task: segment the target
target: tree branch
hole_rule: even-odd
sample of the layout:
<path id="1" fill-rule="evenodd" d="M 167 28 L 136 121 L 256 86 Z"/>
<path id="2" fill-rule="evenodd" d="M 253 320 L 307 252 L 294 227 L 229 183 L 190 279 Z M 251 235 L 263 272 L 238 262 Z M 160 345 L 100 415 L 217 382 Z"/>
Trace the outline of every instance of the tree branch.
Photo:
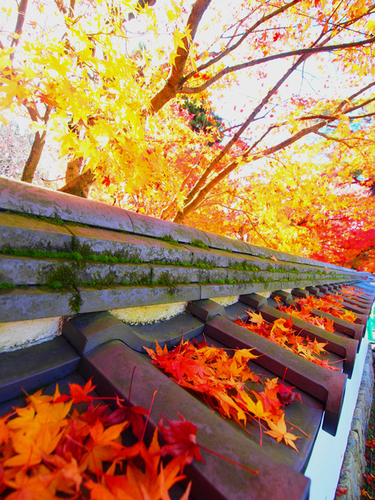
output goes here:
<path id="1" fill-rule="evenodd" d="M 241 37 L 235 44 L 227 48 L 213 58 L 209 61 L 197 67 L 197 71 L 191 72 L 183 78 L 182 83 L 183 83 L 190 79 L 193 75 L 202 71 L 206 69 L 216 63 L 240 46 L 247 37 L 257 28 L 262 24 L 300 2 L 302 0 L 293 0 L 293 1 L 279 8 L 267 15 L 263 17 L 252 25 Z"/>
<path id="2" fill-rule="evenodd" d="M 354 120 L 366 118 L 370 117 L 375 116 L 375 112 L 371 113 L 365 114 L 364 115 L 360 115 L 352 117 L 349 117 L 349 120 L 353 121 Z"/>
<path id="3" fill-rule="evenodd" d="M 317 135 L 322 137 L 328 140 L 345 144 L 349 149 L 353 149 L 354 147 L 354 146 L 349 144 L 346 139 L 341 139 L 333 137 L 318 131 L 313 132 Z"/>
<path id="4" fill-rule="evenodd" d="M 231 162 L 220 172 L 205 185 L 204 184 L 208 178 L 208 174 L 212 172 L 218 163 L 217 158 L 222 158 L 221 153 L 213 160 L 186 198 L 184 208 L 176 214 L 174 222 L 182 222 L 185 216 L 197 207 L 209 192 L 222 180 L 234 170 L 236 169 L 240 162 L 248 159 L 254 147 L 260 143 L 260 139 L 246 150 L 245 153 Z M 292 136 L 278 144 L 262 151 L 251 157 L 251 161 L 273 154 L 289 146 L 310 133 L 316 133 L 321 128 L 338 119 L 337 114 L 329 116 L 322 115 L 322 120 L 315 124 L 305 128 L 299 131 Z M 304 55 L 298 60 L 269 92 L 249 117 L 244 124 L 249 122 L 250 117 L 254 118 L 263 106 L 287 78 L 308 56 Z M 348 102 L 358 97 L 370 88 L 375 87 L 375 81 L 355 92 L 349 99 L 345 99 L 336 107 L 335 113 L 349 103 Z M 360 104 L 355 104 L 345 110 L 342 114 L 347 114 L 375 100 L 375 98 L 370 98 Z M 268 129 L 262 137 L 265 137 L 276 125 Z"/>
<path id="5" fill-rule="evenodd" d="M 265 57 L 240 64 L 224 68 L 211 78 L 198 87 L 182 87 L 177 93 L 193 94 L 202 92 L 224 76 L 231 73 L 275 60 L 299 55 L 300 56 L 304 55 L 309 56 L 313 54 L 329 52 L 350 48 L 363 46 L 375 42 L 375 36 L 371 37 L 371 38 L 357 42 L 353 42 L 345 44 L 338 44 L 334 45 L 313 47 L 286 52 Z"/>
<path id="6" fill-rule="evenodd" d="M 178 47 L 177 54 L 174 64 L 171 69 L 169 78 L 164 86 L 151 100 L 151 108 L 153 112 L 157 112 L 171 99 L 176 95 L 178 87 L 182 78 L 185 68 L 190 49 L 190 44 L 194 39 L 199 24 L 203 15 L 207 9 L 211 1 L 212 0 L 196 0 L 192 7 L 192 9 L 187 22 L 186 30 L 190 35 L 190 40 L 185 36 L 182 40 L 184 47 Z"/>
<path id="7" fill-rule="evenodd" d="M 14 30 L 14 35 L 18 35 L 17 36 L 12 38 L 11 47 L 15 46 L 16 47 L 18 45 L 20 36 L 21 36 L 27 8 L 28 0 L 21 0 L 18 7 L 18 14 L 15 31 Z M 15 52 L 14 52 L 10 54 L 10 58 L 12 62 L 13 61 Z"/>
<path id="8" fill-rule="evenodd" d="M 193 188 L 187 196 L 185 202 L 186 208 L 190 204 L 202 188 L 207 180 L 211 172 L 213 172 L 218 164 L 235 143 L 244 131 L 254 120 L 257 115 L 269 100 L 278 90 L 281 86 L 300 64 L 305 60 L 307 56 L 301 56 L 289 69 L 283 76 L 266 95 L 241 126 L 231 139 L 209 165 L 203 173 Z M 176 215 L 176 219 L 179 219 L 181 212 Z M 180 220 L 175 220 L 175 222 L 179 222 Z"/>

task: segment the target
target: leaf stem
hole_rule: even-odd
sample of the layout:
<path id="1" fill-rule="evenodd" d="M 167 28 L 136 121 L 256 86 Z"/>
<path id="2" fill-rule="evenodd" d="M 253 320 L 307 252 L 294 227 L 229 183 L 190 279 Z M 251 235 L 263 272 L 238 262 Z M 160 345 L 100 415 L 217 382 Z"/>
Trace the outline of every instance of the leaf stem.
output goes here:
<path id="1" fill-rule="evenodd" d="M 198 443 L 196 443 L 198 447 L 218 457 L 227 461 L 244 469 L 255 475 L 259 475 L 259 472 L 251 469 L 233 460 L 218 453 L 213 451 Z"/>

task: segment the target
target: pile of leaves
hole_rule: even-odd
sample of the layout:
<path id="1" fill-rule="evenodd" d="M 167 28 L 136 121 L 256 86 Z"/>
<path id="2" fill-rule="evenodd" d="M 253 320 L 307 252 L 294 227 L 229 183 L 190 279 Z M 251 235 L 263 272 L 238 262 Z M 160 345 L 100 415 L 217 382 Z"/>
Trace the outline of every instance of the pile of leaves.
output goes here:
<path id="1" fill-rule="evenodd" d="M 253 354 L 251 349 L 235 349 L 232 358 L 221 348 L 210 346 L 205 342 L 193 342 L 187 341 L 181 343 L 169 352 L 165 345 L 163 349 L 156 343 L 156 351 L 145 348 L 155 365 L 167 373 L 181 386 L 198 393 L 207 404 L 218 411 L 222 417 L 234 419 L 245 430 L 246 422 L 255 420 L 259 423 L 262 445 L 262 429 L 279 442 L 283 440 L 287 445 L 298 451 L 294 443 L 298 437 L 292 434 L 287 428 L 285 418 L 285 406 L 289 405 L 297 398 L 302 402 L 300 394 L 294 392 L 276 379 L 266 379 L 263 390 L 259 392 L 248 388 L 244 383 L 250 381 L 259 384 L 263 381 L 248 367 L 248 361 L 257 357 Z"/>
<path id="2" fill-rule="evenodd" d="M 322 328 L 331 333 L 334 333 L 335 330 L 334 325 L 334 321 L 324 317 L 315 316 L 312 312 L 312 306 L 302 305 L 297 306 L 292 304 L 288 306 L 282 304 L 280 297 L 276 296 L 275 295 L 274 299 L 278 304 L 278 309 L 292 316 L 296 317 L 313 325 Z"/>
<path id="3" fill-rule="evenodd" d="M 365 292 L 355 288 L 356 287 L 350 286 L 343 286 L 341 289 L 341 293 L 345 294 L 346 295 L 350 298 L 353 298 L 353 294 L 356 297 L 358 297 L 365 294 Z M 368 279 L 366 278 L 365 278 L 363 279 Z"/>
<path id="4" fill-rule="evenodd" d="M 312 310 L 314 308 L 327 313 L 344 320 L 352 323 L 356 323 L 357 317 L 352 311 L 345 309 L 342 305 L 343 299 L 336 295 L 325 295 L 324 298 L 320 298 L 312 296 L 309 296 L 305 298 L 299 298 L 295 300 L 300 307 L 303 308 Z"/>
<path id="5" fill-rule="evenodd" d="M 27 406 L 23 408 L 18 407 L 11 413 L 0 419 L 0 497 L 9 500 L 28 500 L 35 499 L 52 500 L 60 498 L 103 500 L 170 500 L 168 490 L 177 482 L 184 478 L 181 470 L 195 459 L 202 461 L 196 441 L 196 426 L 185 420 L 168 422 L 169 426 L 160 422 L 159 427 L 166 444 L 160 447 L 157 428 L 148 448 L 143 440 L 145 425 L 143 418 L 149 413 L 145 408 L 124 406 L 116 397 L 117 409 L 110 413 L 105 405 L 94 406 L 93 399 L 89 394 L 95 387 L 89 382 L 83 387 L 77 384 L 70 384 L 70 395 L 61 395 L 57 386 L 53 396 L 42 395 L 42 390 L 27 398 Z M 130 446 L 123 446 L 121 436 L 123 431 L 130 427 L 137 440 Z M 80 415 L 71 405 L 86 402 L 87 410 Z M 160 458 L 167 455 L 174 457 L 164 466 Z M 180 500 L 188 500 L 190 489 L 189 485 Z"/>
<path id="6" fill-rule="evenodd" d="M 323 359 L 326 353 L 325 346 L 328 344 L 319 342 L 316 339 L 312 340 L 308 337 L 303 337 L 297 334 L 293 326 L 293 318 L 291 317 L 288 319 L 280 318 L 271 323 L 267 322 L 260 313 L 258 314 L 251 311 L 246 311 L 249 315 L 246 322 L 238 318 L 235 323 L 273 342 L 313 363 L 330 370 L 340 370 L 331 364 L 328 359 Z"/>

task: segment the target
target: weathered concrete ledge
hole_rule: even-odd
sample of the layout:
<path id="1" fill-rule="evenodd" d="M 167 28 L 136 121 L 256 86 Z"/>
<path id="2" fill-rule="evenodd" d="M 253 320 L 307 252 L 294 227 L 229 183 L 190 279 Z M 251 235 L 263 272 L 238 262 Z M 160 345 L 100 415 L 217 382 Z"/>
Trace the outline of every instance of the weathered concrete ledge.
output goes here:
<path id="1" fill-rule="evenodd" d="M 195 300 L 260 293 L 312 286 L 339 284 L 360 281 L 352 270 L 253 245 L 192 228 L 140 215 L 103 204 L 0 177 L 0 324 L 3 339 L 7 339 L 1 349 L 12 348 L 11 334 L 8 330 L 16 323 L 30 324 L 30 336 L 25 332 L 25 345 L 41 339 L 35 332 L 37 319 L 57 318 L 58 323 L 75 314 L 170 304 Z M 51 336 L 51 328 L 40 325 L 47 339 Z M 21 346 L 18 336 L 13 347 Z"/>
<path id="2" fill-rule="evenodd" d="M 276 281 L 265 283 L 239 283 L 231 284 L 221 283 L 193 284 L 149 285 L 127 285 L 97 286 L 85 285 L 55 290 L 36 286 L 15 287 L 8 290 L 0 290 L 0 305 L 1 317 L 0 324 L 3 323 L 61 316 L 70 316 L 74 314 L 115 309 L 173 303 L 189 300 L 199 300 L 209 298 L 248 294 L 258 292 L 279 290 L 283 288 L 288 288 L 288 283 Z M 301 287 L 307 282 L 294 283 Z M 334 281 L 340 283 L 346 283 L 345 279 Z"/>
<path id="3" fill-rule="evenodd" d="M 321 262 L 250 244 L 240 240 L 236 240 L 190 227 L 138 214 L 108 205 L 39 187 L 18 181 L 11 180 L 0 176 L 0 210 L 21 213 L 84 224 L 90 226 L 118 231 L 123 231 L 137 235 L 144 235 L 159 239 L 168 238 L 180 243 L 198 244 L 215 249 L 264 257 L 269 259 L 272 257 L 282 261 L 319 266 L 323 266 Z M 343 270 L 339 266 L 324 264 L 326 268 Z"/>

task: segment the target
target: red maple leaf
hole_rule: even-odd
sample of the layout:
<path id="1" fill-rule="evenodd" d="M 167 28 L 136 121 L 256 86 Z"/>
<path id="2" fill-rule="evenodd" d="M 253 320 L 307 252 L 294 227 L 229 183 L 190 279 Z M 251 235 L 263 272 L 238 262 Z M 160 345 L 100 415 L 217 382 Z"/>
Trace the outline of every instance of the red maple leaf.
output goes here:
<path id="1" fill-rule="evenodd" d="M 111 181 L 109 175 L 108 175 L 104 177 L 102 181 L 102 184 L 106 186 L 107 187 L 109 187 L 111 183 Z"/>
<path id="2" fill-rule="evenodd" d="M 293 403 L 296 398 L 302 402 L 301 394 L 299 393 L 293 393 L 293 389 L 296 387 L 290 387 L 292 388 L 287 387 L 282 383 L 280 383 L 277 388 L 278 398 L 279 396 L 280 401 L 283 406 L 287 406 Z"/>
<path id="3" fill-rule="evenodd" d="M 92 391 L 97 387 L 92 385 L 91 378 L 85 385 L 83 388 L 80 385 L 76 384 L 69 384 L 70 390 L 70 394 L 73 399 L 73 403 L 75 404 L 83 402 L 89 402 L 92 400 L 92 396 L 88 396 L 88 393 L 92 392 Z"/>
<path id="4" fill-rule="evenodd" d="M 158 426 L 165 440 L 168 444 L 162 447 L 160 452 L 161 456 L 170 455 L 181 458 L 182 463 L 181 467 L 192 462 L 194 458 L 198 461 L 205 462 L 201 456 L 199 448 L 196 442 L 196 437 L 197 429 L 195 425 L 183 418 L 181 414 L 178 414 L 181 420 L 182 421 L 169 421 L 165 418 L 166 421 L 169 425 L 169 427 L 163 425 L 163 420 L 160 421 Z"/>

